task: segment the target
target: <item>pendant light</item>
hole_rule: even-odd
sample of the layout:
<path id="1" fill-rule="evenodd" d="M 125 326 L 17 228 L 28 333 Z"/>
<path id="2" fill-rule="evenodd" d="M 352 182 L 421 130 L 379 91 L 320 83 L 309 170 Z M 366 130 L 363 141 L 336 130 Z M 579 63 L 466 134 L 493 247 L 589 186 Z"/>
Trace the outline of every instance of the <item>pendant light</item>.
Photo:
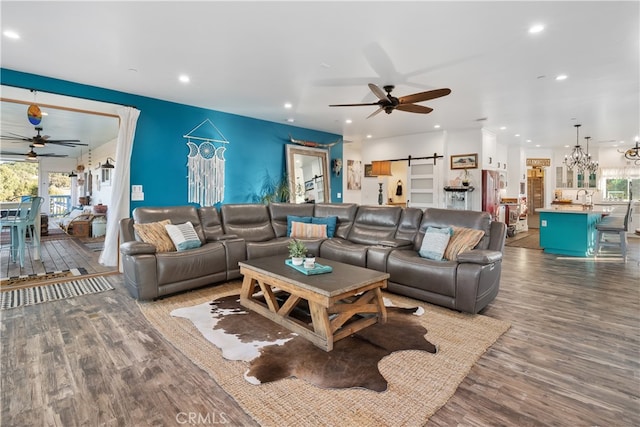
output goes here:
<path id="1" fill-rule="evenodd" d="M 573 149 L 570 155 L 565 155 L 564 164 L 570 169 L 577 168 L 579 172 L 584 170 L 588 162 L 587 157 L 579 143 L 579 129 L 582 124 L 575 124 L 576 130 L 576 144 Z"/>

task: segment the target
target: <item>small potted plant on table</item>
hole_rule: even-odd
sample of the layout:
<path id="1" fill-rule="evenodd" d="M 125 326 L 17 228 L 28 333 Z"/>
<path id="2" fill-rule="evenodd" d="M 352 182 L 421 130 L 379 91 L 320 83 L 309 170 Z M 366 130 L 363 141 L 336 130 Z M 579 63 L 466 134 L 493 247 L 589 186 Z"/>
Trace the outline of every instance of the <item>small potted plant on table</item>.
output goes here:
<path id="1" fill-rule="evenodd" d="M 292 239 L 289 244 L 288 248 L 289 250 L 289 254 L 292 260 L 292 265 L 302 265 L 304 261 L 304 257 L 307 251 L 306 247 L 302 241 L 296 239 Z"/>

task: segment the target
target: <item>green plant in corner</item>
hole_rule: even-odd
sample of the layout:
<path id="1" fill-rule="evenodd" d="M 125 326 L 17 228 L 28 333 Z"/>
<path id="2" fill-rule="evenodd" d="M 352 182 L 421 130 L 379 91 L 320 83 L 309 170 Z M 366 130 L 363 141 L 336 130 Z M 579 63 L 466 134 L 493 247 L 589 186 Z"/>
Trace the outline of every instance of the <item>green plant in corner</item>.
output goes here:
<path id="1" fill-rule="evenodd" d="M 299 240 L 295 239 L 291 239 L 288 246 L 289 254 L 292 258 L 300 258 L 304 257 L 307 252 L 307 249 L 303 242 Z"/>
<path id="2" fill-rule="evenodd" d="M 260 193 L 256 198 L 260 203 L 267 204 L 274 202 L 289 202 L 290 198 L 290 192 L 288 179 L 286 174 L 283 174 L 282 178 L 278 180 L 277 178 L 271 176 L 268 171 L 266 171 L 262 181 L 262 185 L 260 189 Z"/>

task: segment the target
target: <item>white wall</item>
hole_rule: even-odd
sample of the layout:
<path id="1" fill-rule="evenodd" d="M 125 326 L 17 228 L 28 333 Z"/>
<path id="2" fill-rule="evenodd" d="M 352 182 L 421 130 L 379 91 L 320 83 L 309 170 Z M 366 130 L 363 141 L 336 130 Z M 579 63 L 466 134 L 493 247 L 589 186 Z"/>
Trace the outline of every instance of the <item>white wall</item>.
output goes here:
<path id="1" fill-rule="evenodd" d="M 361 143 L 360 157 L 363 164 L 369 164 L 373 161 L 384 160 L 405 159 L 409 157 L 426 157 L 434 154 L 443 155 L 446 137 L 446 133 L 442 131 L 429 133 L 409 135 L 398 137 L 367 140 Z M 345 202 L 358 203 L 365 205 L 378 205 L 378 178 L 374 177 L 363 178 L 359 203 L 355 194 L 345 194 Z M 395 194 L 395 183 L 402 178 L 403 184 L 407 184 L 407 177 L 382 177 L 383 189 L 388 187 L 393 183 L 393 194 Z M 387 204 L 389 195 L 383 193 L 383 202 Z M 437 162 L 448 161 L 447 155 L 442 159 L 438 159 Z M 350 158 L 345 157 L 345 161 Z M 349 154 L 355 156 L 355 153 Z M 447 167 L 442 169 L 446 171 Z"/>
<path id="2" fill-rule="evenodd" d="M 362 172 L 361 183 L 364 185 L 365 180 L 369 180 L 372 178 L 364 178 L 364 162 L 362 162 L 361 150 L 362 144 L 361 142 L 353 142 L 343 144 L 343 168 L 341 173 L 343 184 L 342 202 L 347 203 L 351 203 L 362 204 L 362 190 L 348 190 L 347 179 L 348 173 L 347 169 L 348 165 L 348 160 L 361 161 L 362 163 Z M 338 200 L 339 203 L 342 200 Z"/>
<path id="3" fill-rule="evenodd" d="M 98 147 L 92 151 L 92 163 L 90 172 L 93 174 L 93 186 L 91 200 L 91 204 L 94 205 L 101 204 L 109 206 L 111 203 L 111 195 L 112 191 L 111 182 L 105 183 L 100 182 L 101 178 L 101 170 L 98 164 L 104 164 L 109 156 L 112 160 L 115 157 L 117 138 Z M 119 167 L 110 160 L 110 163 L 114 164 L 116 168 Z M 111 169 L 113 175 L 115 169 Z M 89 172 L 88 165 L 86 171 Z"/>

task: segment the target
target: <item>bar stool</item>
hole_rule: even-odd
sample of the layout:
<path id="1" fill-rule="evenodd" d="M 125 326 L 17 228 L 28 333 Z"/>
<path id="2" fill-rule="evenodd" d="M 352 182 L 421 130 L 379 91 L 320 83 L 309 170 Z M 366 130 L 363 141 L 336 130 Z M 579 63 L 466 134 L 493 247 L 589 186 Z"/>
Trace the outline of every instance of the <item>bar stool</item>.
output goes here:
<path id="1" fill-rule="evenodd" d="M 599 252 L 602 247 L 609 247 L 620 248 L 622 257 L 626 259 L 627 243 L 627 237 L 628 225 L 632 212 L 631 202 L 629 202 L 624 218 L 608 216 L 596 225 L 597 237 L 595 251 L 595 256 L 599 255 Z M 618 235 L 618 238 L 611 241 L 606 238 L 611 235 Z"/>
<path id="2" fill-rule="evenodd" d="M 11 228 L 11 258 L 14 263 L 17 257 L 20 263 L 20 267 L 24 267 L 24 255 L 26 243 L 26 235 L 28 231 L 34 247 L 40 246 L 37 230 L 34 230 L 36 217 L 40 214 L 40 207 L 44 199 L 41 197 L 33 197 L 30 202 L 22 202 L 19 209 L 18 215 L 14 219 L 6 220 L 2 220 L 2 227 L 7 226 Z"/>

